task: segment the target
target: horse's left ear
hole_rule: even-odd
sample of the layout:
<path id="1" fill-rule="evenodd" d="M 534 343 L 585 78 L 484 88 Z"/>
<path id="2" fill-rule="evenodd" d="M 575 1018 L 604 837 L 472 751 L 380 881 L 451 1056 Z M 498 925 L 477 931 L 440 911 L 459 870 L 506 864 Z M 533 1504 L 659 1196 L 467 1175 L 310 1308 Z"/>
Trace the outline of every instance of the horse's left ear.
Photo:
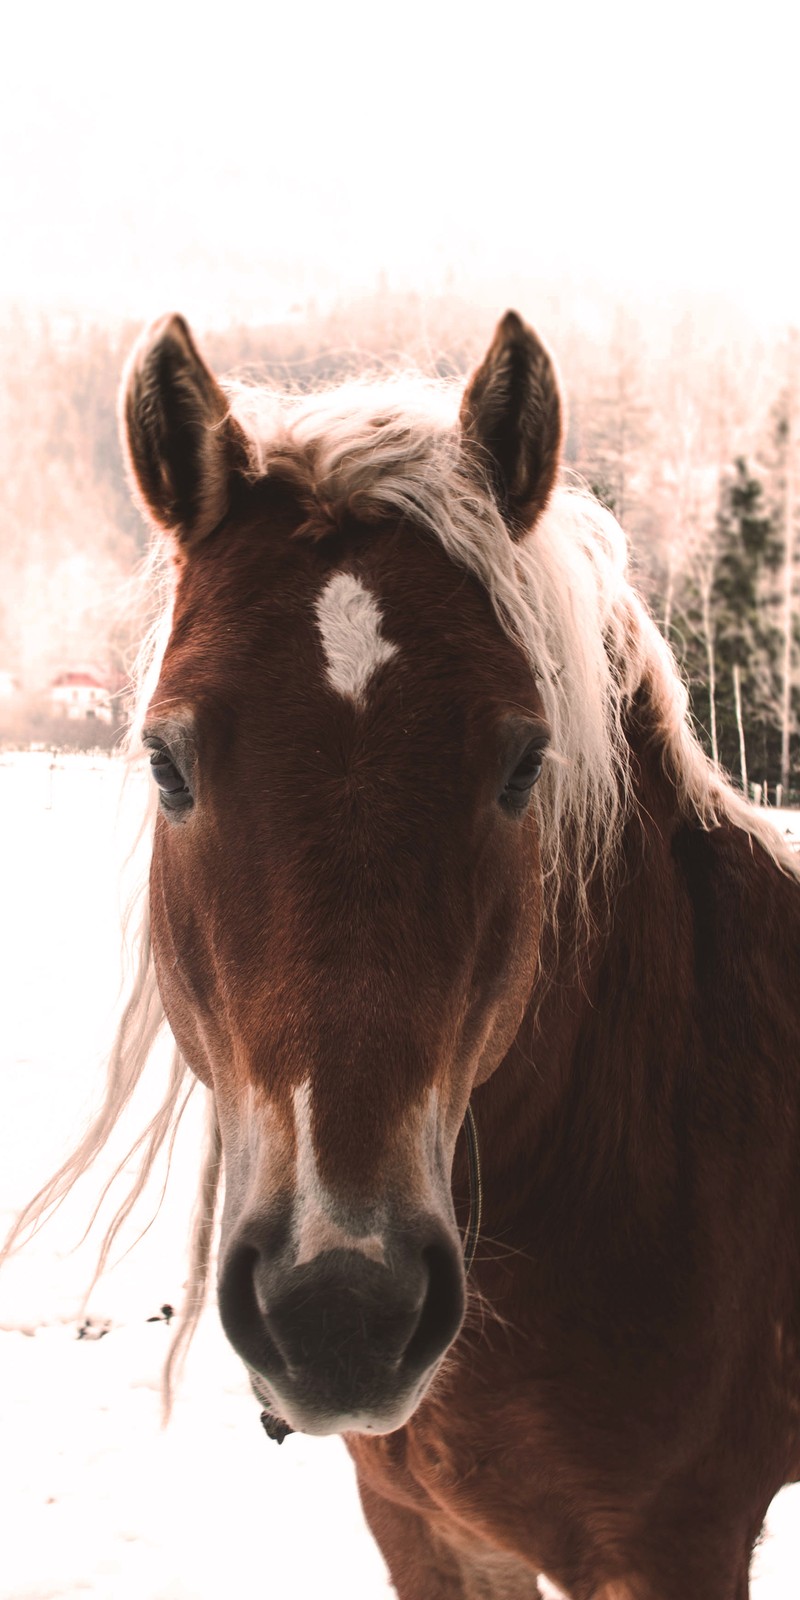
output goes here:
<path id="1" fill-rule="evenodd" d="M 233 475 L 245 465 L 246 455 L 242 433 L 230 415 L 228 398 L 200 355 L 184 318 L 173 314 L 150 326 L 134 348 L 123 380 L 120 397 L 120 429 L 134 491 L 146 514 L 160 527 L 172 533 L 183 550 L 196 545 L 217 527 L 228 510 Z"/>
<path id="2" fill-rule="evenodd" d="M 499 324 L 486 357 L 469 382 L 461 404 L 460 421 L 467 449 L 487 473 L 513 538 L 521 538 L 544 509 L 555 482 L 559 466 L 562 431 L 562 408 L 558 383 L 551 358 L 535 334 L 514 311 L 508 311 Z"/>

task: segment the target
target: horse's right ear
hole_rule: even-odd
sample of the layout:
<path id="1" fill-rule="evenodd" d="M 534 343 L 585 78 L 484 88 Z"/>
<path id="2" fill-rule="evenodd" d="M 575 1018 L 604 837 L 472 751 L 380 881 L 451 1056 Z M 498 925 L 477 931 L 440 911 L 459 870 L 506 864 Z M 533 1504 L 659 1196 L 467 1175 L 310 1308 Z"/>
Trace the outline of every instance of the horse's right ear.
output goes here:
<path id="1" fill-rule="evenodd" d="M 147 515 L 160 527 L 170 532 L 185 550 L 198 543 L 217 527 L 228 510 L 233 473 L 246 464 L 243 434 L 230 415 L 227 397 L 198 352 L 185 320 L 174 314 L 151 325 L 134 348 L 122 384 L 120 398 L 121 435 L 135 493 Z"/>

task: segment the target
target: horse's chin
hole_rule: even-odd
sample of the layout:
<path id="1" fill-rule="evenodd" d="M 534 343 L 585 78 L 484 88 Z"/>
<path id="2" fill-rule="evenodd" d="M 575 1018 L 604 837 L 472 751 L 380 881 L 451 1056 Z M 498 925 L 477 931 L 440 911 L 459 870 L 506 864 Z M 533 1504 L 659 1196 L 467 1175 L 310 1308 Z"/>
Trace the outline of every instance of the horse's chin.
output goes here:
<path id="1" fill-rule="evenodd" d="M 412 1390 L 393 1402 L 374 1410 L 369 1407 L 344 1411 L 335 1411 L 323 1405 L 317 1406 L 307 1401 L 281 1396 L 258 1374 L 248 1368 L 252 1392 L 268 1415 L 270 1426 L 267 1431 L 302 1433 L 314 1437 L 348 1434 L 379 1436 L 395 1432 L 409 1421 L 423 1398 L 436 1370 L 435 1365 L 417 1381 Z"/>

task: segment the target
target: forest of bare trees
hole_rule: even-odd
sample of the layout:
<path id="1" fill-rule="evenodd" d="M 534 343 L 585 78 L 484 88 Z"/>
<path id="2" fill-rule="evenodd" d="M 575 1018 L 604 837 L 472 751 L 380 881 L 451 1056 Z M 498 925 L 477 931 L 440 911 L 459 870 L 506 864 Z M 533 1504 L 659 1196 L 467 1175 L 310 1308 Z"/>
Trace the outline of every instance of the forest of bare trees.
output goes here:
<path id="1" fill-rule="evenodd" d="M 586 330 L 552 298 L 540 310 L 538 325 L 557 355 L 569 404 L 567 463 L 614 511 L 629 533 L 636 576 L 690 683 L 693 713 L 707 750 L 742 784 L 784 799 L 800 791 L 800 494 L 800 343 L 794 332 L 767 345 L 734 318 L 699 304 L 649 318 L 612 306 Z M 2 348 L 0 458 L 0 672 L 17 686 L 15 700 L 0 700 L 0 739 L 37 737 L 36 700 L 56 672 L 78 661 L 92 661 L 117 682 L 126 673 L 147 620 L 147 600 L 136 580 L 148 537 L 130 502 L 117 443 L 115 404 L 119 373 L 137 330 L 18 319 L 0 328 Z M 450 296 L 435 300 L 385 294 L 322 314 L 311 309 L 280 325 L 206 332 L 203 343 L 216 370 L 244 372 L 303 387 L 370 367 L 410 360 L 445 377 L 461 374 L 480 356 L 491 324 L 487 314 Z"/>

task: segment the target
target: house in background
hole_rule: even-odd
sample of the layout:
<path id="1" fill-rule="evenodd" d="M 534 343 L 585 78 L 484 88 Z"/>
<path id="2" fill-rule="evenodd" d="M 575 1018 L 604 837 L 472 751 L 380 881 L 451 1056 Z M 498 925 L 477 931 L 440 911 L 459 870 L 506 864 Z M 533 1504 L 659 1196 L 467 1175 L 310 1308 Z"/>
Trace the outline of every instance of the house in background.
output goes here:
<path id="1" fill-rule="evenodd" d="M 113 720 L 110 689 L 98 673 L 89 668 L 76 668 L 61 672 L 51 683 L 48 693 L 48 697 L 52 714 L 70 721 L 85 720 L 96 720 L 110 725 Z"/>

